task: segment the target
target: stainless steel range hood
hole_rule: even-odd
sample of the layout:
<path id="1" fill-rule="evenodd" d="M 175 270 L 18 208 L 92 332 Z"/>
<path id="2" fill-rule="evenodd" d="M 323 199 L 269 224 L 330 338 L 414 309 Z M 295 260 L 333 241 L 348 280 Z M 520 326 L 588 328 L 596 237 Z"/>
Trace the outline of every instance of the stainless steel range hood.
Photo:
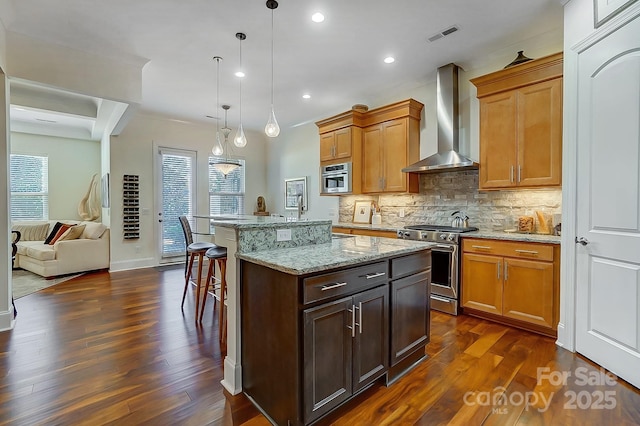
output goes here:
<path id="1" fill-rule="evenodd" d="M 478 169 L 478 163 L 458 153 L 459 144 L 458 74 L 459 67 L 452 63 L 437 69 L 437 131 L 438 137 L 437 142 L 438 152 L 405 168 L 401 172 L 430 173 L 474 169 Z"/>

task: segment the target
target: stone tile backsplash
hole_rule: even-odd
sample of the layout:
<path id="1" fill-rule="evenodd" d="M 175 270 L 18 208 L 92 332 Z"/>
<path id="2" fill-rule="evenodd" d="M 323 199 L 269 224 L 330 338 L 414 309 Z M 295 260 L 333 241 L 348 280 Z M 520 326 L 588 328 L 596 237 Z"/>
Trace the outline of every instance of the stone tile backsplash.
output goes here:
<path id="1" fill-rule="evenodd" d="M 535 217 L 535 211 L 542 211 L 548 218 L 561 213 L 561 189 L 538 189 L 478 191 L 478 170 L 423 174 L 420 178 L 420 194 L 386 195 L 369 196 L 365 195 L 341 196 L 339 203 L 339 222 L 352 222 L 355 201 L 366 200 L 375 201 L 380 207 L 383 225 L 395 227 L 424 223 L 449 225 L 452 219 L 451 214 L 457 210 L 463 210 L 469 217 L 469 224 L 483 229 L 503 229 L 512 225 L 518 216 L 527 215 Z"/>

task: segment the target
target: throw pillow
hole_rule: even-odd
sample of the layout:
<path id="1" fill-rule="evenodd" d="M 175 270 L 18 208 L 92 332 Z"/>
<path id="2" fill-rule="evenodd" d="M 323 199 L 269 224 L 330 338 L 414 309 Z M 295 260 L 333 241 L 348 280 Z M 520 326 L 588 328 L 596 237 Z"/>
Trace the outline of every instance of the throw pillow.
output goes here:
<path id="1" fill-rule="evenodd" d="M 104 224 L 95 222 L 85 222 L 85 230 L 80 238 L 92 239 L 94 240 L 99 238 L 103 235 L 107 228 Z"/>
<path id="2" fill-rule="evenodd" d="M 19 231 L 21 234 L 21 241 L 43 241 L 47 237 L 47 233 L 49 228 L 49 223 L 42 223 L 40 224 L 35 224 L 13 225 L 11 230 Z"/>
<path id="3" fill-rule="evenodd" d="M 44 244 L 50 244 L 51 241 L 55 236 L 62 225 L 62 223 L 60 222 L 56 222 L 51 231 L 47 237 L 44 241 Z"/>
<path id="4" fill-rule="evenodd" d="M 83 232 L 85 228 L 85 225 L 75 225 L 73 226 L 72 226 L 63 233 L 56 241 L 68 240 L 72 240 L 77 239 L 80 237 Z"/>
<path id="5" fill-rule="evenodd" d="M 54 245 L 57 240 L 73 225 L 69 224 L 65 224 L 61 223 L 56 234 L 54 236 L 48 243 L 50 245 Z"/>

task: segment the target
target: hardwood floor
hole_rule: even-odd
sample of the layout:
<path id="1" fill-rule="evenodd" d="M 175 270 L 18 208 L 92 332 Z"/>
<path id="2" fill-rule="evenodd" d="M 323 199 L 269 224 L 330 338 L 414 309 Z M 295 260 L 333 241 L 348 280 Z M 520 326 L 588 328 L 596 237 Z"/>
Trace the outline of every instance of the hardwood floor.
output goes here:
<path id="1" fill-rule="evenodd" d="M 0 334 L 0 425 L 99 425 L 104 424 L 205 425 L 269 425 L 267 421 L 244 396 L 229 396 L 220 385 L 223 364 L 218 341 L 217 322 L 209 302 L 202 327 L 193 322 L 193 289 L 182 313 L 180 306 L 183 278 L 183 268 L 161 271 L 154 268 L 110 274 L 106 272 L 89 274 L 16 300 L 19 315 L 15 329 Z M 337 425 L 435 425 L 444 424 L 477 425 L 571 425 L 640 424 L 640 391 L 621 380 L 610 379 L 612 384 L 594 383 L 602 377 L 599 368 L 587 360 L 557 347 L 552 339 L 463 315 L 458 317 L 432 312 L 431 342 L 426 349 L 429 358 L 389 388 L 377 383 L 322 423 Z M 548 368 L 543 380 L 538 380 L 538 368 Z M 558 379 L 562 372 L 571 374 L 563 385 Z M 582 384 L 584 376 L 591 380 L 590 384 Z M 598 404 L 610 408 L 595 409 Z"/>

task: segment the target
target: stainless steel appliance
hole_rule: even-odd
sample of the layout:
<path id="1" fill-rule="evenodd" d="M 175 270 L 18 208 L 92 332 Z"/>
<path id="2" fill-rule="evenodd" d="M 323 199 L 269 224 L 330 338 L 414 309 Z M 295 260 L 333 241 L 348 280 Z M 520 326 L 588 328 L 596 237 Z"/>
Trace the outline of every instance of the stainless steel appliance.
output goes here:
<path id="1" fill-rule="evenodd" d="M 403 239 L 417 240 L 435 243 L 432 251 L 431 308 L 454 315 L 458 315 L 459 305 L 460 245 L 460 234 L 465 232 L 478 231 L 477 227 L 457 227 L 456 226 L 426 225 L 413 225 L 397 230 L 397 237 Z"/>
<path id="2" fill-rule="evenodd" d="M 321 170 L 322 188 L 322 193 L 326 194 L 341 193 L 347 193 L 351 192 L 352 179 L 351 176 L 351 162 L 334 164 L 323 166 Z"/>

